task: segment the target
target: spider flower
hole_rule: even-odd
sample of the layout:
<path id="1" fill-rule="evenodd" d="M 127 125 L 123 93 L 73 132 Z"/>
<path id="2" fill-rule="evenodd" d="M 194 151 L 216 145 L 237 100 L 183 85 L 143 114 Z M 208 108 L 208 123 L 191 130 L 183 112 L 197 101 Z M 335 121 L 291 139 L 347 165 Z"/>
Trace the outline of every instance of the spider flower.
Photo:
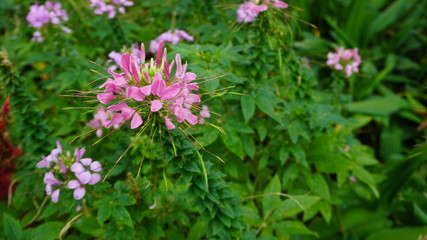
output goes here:
<path id="1" fill-rule="evenodd" d="M 79 200 L 83 198 L 85 194 L 85 184 L 93 185 L 99 182 L 101 177 L 98 172 L 102 171 L 102 166 L 98 161 L 94 161 L 90 158 L 82 158 L 85 152 L 85 148 L 80 149 L 76 148 L 73 155 L 68 151 L 64 153 L 61 144 L 57 142 L 57 147 L 51 151 L 51 153 L 47 157 L 43 156 L 41 161 L 35 166 L 39 168 L 46 168 L 47 172 L 45 173 L 43 181 L 46 184 L 45 189 L 47 195 L 51 196 L 52 201 L 56 203 L 58 201 L 61 189 L 66 186 L 69 189 L 74 189 L 74 199 Z"/>
<path id="2" fill-rule="evenodd" d="M 143 43 L 141 46 L 139 60 L 133 55 L 128 53 L 122 54 L 120 68 L 122 73 L 117 73 L 109 69 L 108 71 L 111 76 L 99 88 L 103 89 L 103 92 L 96 95 L 100 103 L 106 105 L 108 111 L 114 112 L 111 119 L 103 126 L 107 128 L 126 121 L 130 121 L 130 128 L 134 129 L 139 127 L 143 124 L 144 120 L 151 116 L 158 115 L 155 119 L 163 122 L 169 130 L 175 129 L 178 124 L 185 123 L 195 125 L 199 123 L 199 119 L 208 117 L 209 112 L 206 106 L 202 109 L 198 106 L 201 101 L 200 95 L 196 92 L 199 88 L 198 83 L 193 81 L 196 79 L 196 74 L 187 71 L 187 63 L 182 64 L 180 55 L 176 53 L 175 60 L 169 63 L 166 58 L 167 54 L 166 49 L 163 49 L 163 42 L 160 42 L 155 60 L 145 61 L 145 49 Z"/>
<path id="3" fill-rule="evenodd" d="M 168 42 L 174 44 L 175 44 L 183 40 L 192 41 L 194 41 L 194 37 L 193 37 L 186 32 L 182 30 L 177 30 L 171 31 L 173 30 L 167 30 L 169 31 L 163 33 L 156 38 L 156 39 L 151 41 L 150 44 L 150 52 L 155 53 L 158 49 L 161 41 L 162 42 Z"/>
<path id="4" fill-rule="evenodd" d="M 66 11 L 62 9 L 62 4 L 54 2 L 48 1 L 43 5 L 35 4 L 30 7 L 30 11 L 26 18 L 30 26 L 39 29 L 33 35 L 32 41 L 43 42 L 43 38 L 41 32 L 39 31 L 42 27 L 51 23 L 55 25 L 60 25 L 62 21 L 68 21 L 68 15 Z M 70 34 L 71 30 L 65 26 L 61 26 L 61 29 L 65 32 Z"/>
<path id="5" fill-rule="evenodd" d="M 358 68 L 362 61 L 362 60 L 358 53 L 358 49 L 357 48 L 351 49 L 345 49 L 342 47 L 338 47 L 335 52 L 329 52 L 327 55 L 328 59 L 326 63 L 328 66 L 332 66 L 336 69 L 345 71 L 346 78 L 351 76 L 353 72 L 359 72 L 359 68 Z"/>
<path id="6" fill-rule="evenodd" d="M 103 15 L 104 13 L 108 13 L 108 18 L 112 19 L 116 16 L 117 12 L 124 14 L 126 12 L 124 7 L 128 6 L 132 6 L 134 4 L 132 1 L 124 0 L 114 0 L 110 1 L 98 0 L 90 0 L 90 8 L 93 8 L 96 15 Z"/>
<path id="7" fill-rule="evenodd" d="M 264 0 L 262 4 L 259 5 L 257 4 L 263 1 L 255 0 L 249 0 L 240 5 L 238 10 L 237 11 L 237 22 L 247 23 L 249 22 L 253 22 L 260 12 L 265 12 L 268 8 L 268 4 L 272 4 L 275 7 L 280 9 L 283 8 L 287 8 L 288 4 L 279 0 Z"/>

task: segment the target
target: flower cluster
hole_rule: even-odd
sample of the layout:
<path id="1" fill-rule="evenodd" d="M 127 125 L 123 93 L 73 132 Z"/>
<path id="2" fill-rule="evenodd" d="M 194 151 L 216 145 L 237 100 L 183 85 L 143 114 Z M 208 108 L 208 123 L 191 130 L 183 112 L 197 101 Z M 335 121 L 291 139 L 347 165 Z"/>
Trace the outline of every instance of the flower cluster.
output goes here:
<path id="1" fill-rule="evenodd" d="M 66 186 L 69 189 L 74 189 L 74 199 L 79 200 L 83 198 L 85 194 L 85 184 L 94 185 L 100 181 L 101 176 L 98 172 L 102 171 L 101 165 L 98 161 L 94 161 L 90 158 L 82 158 L 85 152 L 85 148 L 80 149 L 76 148 L 72 157 L 70 152 L 63 153 L 61 144 L 57 142 L 57 147 L 51 151 L 51 153 L 47 157 L 43 156 L 41 161 L 37 163 L 36 168 L 44 168 L 48 169 L 44 176 L 45 190 L 47 195 L 51 196 L 52 202 L 57 202 L 60 194 L 60 189 Z"/>
<path id="2" fill-rule="evenodd" d="M 61 20 L 66 21 L 68 20 L 68 16 L 66 11 L 62 9 L 61 3 L 57 3 L 48 1 L 43 5 L 34 4 L 30 7 L 30 11 L 27 16 L 26 19 L 29 23 L 30 26 L 39 29 L 46 25 L 50 23 L 57 25 L 61 24 Z M 36 41 L 41 42 L 44 40 L 40 31 L 36 31 L 33 35 L 32 41 Z M 62 25 L 61 27 L 63 31 L 69 33 L 71 30 Z"/>
<path id="3" fill-rule="evenodd" d="M 132 1 L 124 0 L 114 0 L 110 1 L 98 0 L 90 0 L 91 4 L 90 7 L 95 9 L 94 12 L 95 14 L 100 15 L 105 14 L 103 13 L 108 13 L 108 18 L 113 18 L 116 16 L 117 12 L 124 14 L 126 12 L 124 7 L 127 6 L 132 6 L 134 3 Z"/>
<path id="4" fill-rule="evenodd" d="M 160 42 L 156 57 L 156 60 L 153 59 L 145 64 L 145 51 L 143 43 L 141 47 L 139 59 L 140 65 L 134 56 L 128 53 L 122 54 L 120 68 L 123 72 L 118 74 L 110 69 L 108 71 L 112 77 L 107 79 L 99 88 L 104 89 L 102 93 L 97 93 L 97 99 L 103 104 L 108 104 L 107 110 L 114 112 L 110 120 L 103 126 L 108 128 L 114 125 L 130 120 L 130 126 L 132 130 L 142 125 L 143 121 L 142 115 L 145 119 L 155 113 L 158 114 L 169 130 L 175 129 L 175 125 L 184 122 L 194 125 L 204 123 L 204 119 L 210 117 L 209 109 L 205 106 L 201 109 L 198 105 L 201 101 L 200 95 L 193 92 L 199 89 L 198 83 L 193 82 L 196 78 L 196 74 L 186 71 L 188 63 L 182 64 L 181 59 L 179 54 L 177 54 L 174 61 L 168 63 L 166 57 L 167 56 L 166 49 L 163 50 L 163 42 Z M 171 73 L 175 64 L 176 68 L 174 75 Z"/>
<path id="5" fill-rule="evenodd" d="M 193 41 L 194 39 L 193 37 L 186 32 L 182 30 L 167 30 L 169 31 L 163 33 L 160 35 L 154 40 L 150 41 L 150 52 L 154 53 L 158 50 L 160 42 L 168 42 L 174 44 L 178 43 L 182 40 Z"/>
<path id="6" fill-rule="evenodd" d="M 327 55 L 328 59 L 326 63 L 329 66 L 333 66 L 335 69 L 340 70 L 344 70 L 347 78 L 351 76 L 353 72 L 359 72 L 359 68 L 358 68 L 362 61 L 361 58 L 358 53 L 358 49 L 357 48 L 351 49 L 345 49 L 342 47 L 337 47 L 335 53 L 331 52 L 330 51 Z"/>
<path id="7" fill-rule="evenodd" d="M 257 4 L 261 1 L 257 0 L 248 0 L 239 6 L 239 8 L 237 11 L 237 21 L 245 23 L 252 22 L 254 21 L 256 16 L 261 12 L 266 11 L 268 8 L 268 4 L 272 4 L 275 7 L 280 9 L 283 8 L 287 8 L 288 4 L 279 0 L 264 0 L 264 2 L 266 2 L 259 5 Z"/>

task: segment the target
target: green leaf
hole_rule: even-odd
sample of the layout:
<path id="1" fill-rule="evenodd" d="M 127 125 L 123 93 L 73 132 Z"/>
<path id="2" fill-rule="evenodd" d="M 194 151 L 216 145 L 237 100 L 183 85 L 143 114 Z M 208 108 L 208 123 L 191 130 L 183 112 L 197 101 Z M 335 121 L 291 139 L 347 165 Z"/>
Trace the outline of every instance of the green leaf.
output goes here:
<path id="1" fill-rule="evenodd" d="M 286 163 L 286 162 L 289 158 L 289 153 L 290 155 L 289 148 L 287 145 L 285 145 L 281 147 L 279 151 L 279 160 L 281 164 L 282 165 Z"/>
<path id="2" fill-rule="evenodd" d="M 391 229 L 383 230 L 379 230 L 373 233 L 366 238 L 366 240 L 385 240 L 383 239 L 392 240 L 412 239 L 416 240 L 417 239 L 423 239 L 425 238 L 420 238 L 420 236 L 426 236 L 427 234 L 427 226 L 423 226 L 421 227 L 408 227 Z"/>
<path id="3" fill-rule="evenodd" d="M 298 214 L 299 213 L 309 208 L 314 204 L 320 200 L 320 198 L 316 196 L 293 196 L 292 199 L 290 198 L 283 201 L 270 217 L 270 221 L 275 221 L 280 220 L 286 218 L 291 218 Z"/>
<path id="4" fill-rule="evenodd" d="M 265 194 L 269 196 L 264 196 L 262 200 L 263 212 L 265 216 L 269 210 L 277 208 L 281 202 L 280 197 L 279 195 L 272 195 L 270 194 L 275 193 L 276 194 L 281 192 L 281 185 L 280 180 L 278 175 L 275 175 L 268 185 L 267 186 L 264 191 L 264 195 Z"/>
<path id="5" fill-rule="evenodd" d="M 320 195 L 323 198 L 327 200 L 330 200 L 331 195 L 330 194 L 329 187 L 326 181 L 322 175 L 320 174 L 311 174 L 311 173 L 307 175 L 307 183 L 311 190 L 316 193 Z"/>
<path id="6" fill-rule="evenodd" d="M 298 235 L 316 235 L 318 234 L 310 230 L 302 223 L 298 221 L 283 221 L 281 222 L 275 223 L 273 224 L 273 228 L 277 230 L 279 232 L 283 234 Z"/>
<path id="7" fill-rule="evenodd" d="M 26 240 L 53 240 L 58 238 L 60 232 L 65 225 L 65 223 L 61 222 L 47 222 L 37 227 L 25 230 L 23 234 L 23 239 Z"/>
<path id="8" fill-rule="evenodd" d="M 327 202 L 322 200 L 318 202 L 319 206 L 319 211 L 320 209 L 321 214 L 327 223 L 329 224 L 331 220 L 332 214 L 332 209 L 331 205 Z"/>
<path id="9" fill-rule="evenodd" d="M 377 198 L 379 198 L 379 193 L 377 189 L 376 184 L 372 175 L 367 171 L 363 168 L 359 166 L 357 166 L 353 169 L 353 173 L 356 178 L 365 183 L 368 185 Z"/>
<path id="10" fill-rule="evenodd" d="M 392 96 L 388 96 L 386 97 L 381 97 L 373 98 L 359 102 L 353 102 L 348 105 L 348 109 L 350 112 L 367 114 L 377 116 L 388 116 L 402 108 L 409 107 L 408 103 L 404 100 L 398 97 Z"/>
<path id="11" fill-rule="evenodd" d="M 242 96 L 240 100 L 242 101 L 241 102 L 242 111 L 245 123 L 246 123 L 251 119 L 254 114 L 255 110 L 255 101 L 253 97 L 249 94 Z"/>
<path id="12" fill-rule="evenodd" d="M 22 235 L 22 228 L 19 222 L 12 217 L 5 213 L 4 213 L 3 217 L 3 221 L 5 236 L 6 236 L 8 240 L 20 240 Z"/>
<path id="13" fill-rule="evenodd" d="M 117 199 L 118 206 L 119 205 L 123 206 L 127 206 L 134 205 L 136 201 L 136 200 L 133 196 L 129 195 L 120 195 Z"/>
<path id="14" fill-rule="evenodd" d="M 118 221 L 130 227 L 133 227 L 133 224 L 132 219 L 129 213 L 126 209 L 125 207 L 115 207 L 112 212 L 112 216 Z"/>
<path id="15" fill-rule="evenodd" d="M 112 213 L 112 211 L 114 207 L 114 205 L 107 202 L 107 204 L 100 204 L 98 210 L 98 221 L 101 226 L 107 219 L 109 219 Z"/>
<path id="16" fill-rule="evenodd" d="M 243 159 L 244 154 L 243 153 L 243 148 L 242 143 L 240 138 L 236 132 L 231 130 L 228 130 L 226 133 L 221 135 L 221 138 L 224 144 L 232 153 L 236 154 L 239 158 Z"/>

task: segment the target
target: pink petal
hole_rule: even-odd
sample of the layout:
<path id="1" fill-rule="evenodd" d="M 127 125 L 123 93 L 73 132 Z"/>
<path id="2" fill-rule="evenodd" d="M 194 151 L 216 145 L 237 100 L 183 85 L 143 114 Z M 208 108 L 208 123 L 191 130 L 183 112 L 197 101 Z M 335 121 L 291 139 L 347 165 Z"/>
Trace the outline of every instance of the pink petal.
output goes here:
<path id="1" fill-rule="evenodd" d="M 51 197 L 51 198 L 54 203 L 58 202 L 60 191 L 60 189 L 57 189 L 53 191 Z"/>
<path id="2" fill-rule="evenodd" d="M 83 187 L 79 187 L 75 189 L 73 195 L 75 200 L 79 200 L 83 198 L 85 194 L 85 189 Z"/>
<path id="3" fill-rule="evenodd" d="M 142 118 L 141 117 L 138 113 L 135 113 L 133 116 L 131 123 L 131 129 L 134 129 L 140 126 L 143 122 Z"/>
<path id="4" fill-rule="evenodd" d="M 94 161 L 90 166 L 90 170 L 95 172 L 99 172 L 102 171 L 102 167 L 99 161 Z"/>
<path id="5" fill-rule="evenodd" d="M 152 94 L 159 96 L 159 94 L 165 87 L 166 89 L 166 84 L 162 77 L 161 73 L 159 72 L 158 74 L 157 72 L 153 79 L 152 85 L 151 86 L 151 90 Z"/>
<path id="6" fill-rule="evenodd" d="M 52 193 L 52 185 L 48 184 L 45 186 L 45 190 L 47 195 L 51 195 Z"/>
<path id="7" fill-rule="evenodd" d="M 115 99 L 115 95 L 111 93 L 101 93 L 97 95 L 97 99 L 102 103 L 104 104 L 108 104 L 111 100 Z"/>
<path id="8" fill-rule="evenodd" d="M 92 174 L 91 179 L 88 183 L 88 184 L 93 185 L 99 182 L 101 178 L 101 175 L 99 174 Z"/>
<path id="9" fill-rule="evenodd" d="M 155 112 L 159 111 L 162 107 L 163 103 L 159 100 L 154 100 L 151 104 L 151 112 Z"/>
<path id="10" fill-rule="evenodd" d="M 85 169 L 81 163 L 74 163 L 71 167 L 71 171 L 75 173 L 80 173 L 85 171 Z"/>
<path id="11" fill-rule="evenodd" d="M 121 111 L 123 109 L 128 107 L 128 106 L 125 102 L 122 102 L 118 103 L 119 104 L 109 106 L 107 109 L 111 111 Z"/>
<path id="12" fill-rule="evenodd" d="M 164 45 L 164 42 L 162 41 L 160 41 L 158 48 L 157 54 L 156 55 L 156 59 L 155 63 L 156 67 L 159 67 L 162 55 L 162 49 Z"/>
<path id="13" fill-rule="evenodd" d="M 54 176 L 53 172 L 49 172 L 51 171 L 47 172 L 46 171 L 44 178 L 44 182 L 45 184 L 54 185 L 58 185 L 62 184 L 62 182 L 56 179 Z"/>
<path id="14" fill-rule="evenodd" d="M 123 118 L 121 113 L 117 113 L 115 114 L 114 114 L 111 120 L 105 124 L 105 127 L 108 128 L 114 125 L 119 124 L 123 121 Z"/>
<path id="15" fill-rule="evenodd" d="M 151 85 L 146 85 L 148 86 L 141 87 L 140 90 L 145 96 L 149 96 L 151 93 L 151 87 L 152 89 Z"/>
<path id="16" fill-rule="evenodd" d="M 188 122 L 192 125 L 194 125 L 198 123 L 198 119 L 197 116 L 193 115 L 190 111 L 190 113 L 186 115 L 185 120 L 187 120 L 187 122 Z"/>
<path id="17" fill-rule="evenodd" d="M 88 183 L 90 181 L 91 177 L 91 173 L 88 171 L 83 171 L 85 172 L 77 173 L 76 175 L 78 179 L 83 185 Z"/>
<path id="18" fill-rule="evenodd" d="M 129 74 L 131 70 L 130 68 L 132 67 L 130 67 L 131 61 L 131 57 L 129 53 L 126 53 L 122 55 L 121 60 L 121 69 L 127 74 Z"/>
<path id="19" fill-rule="evenodd" d="M 129 97 L 137 101 L 143 101 L 145 96 L 144 95 L 140 90 L 140 88 L 136 87 L 129 87 L 126 89 L 126 93 L 127 97 Z"/>
<path id="20" fill-rule="evenodd" d="M 85 166 L 89 166 L 92 162 L 92 159 L 90 158 L 84 158 L 79 161 Z"/>
<path id="21" fill-rule="evenodd" d="M 164 119 L 165 120 L 165 124 L 168 130 L 170 130 L 175 129 L 175 125 L 173 124 L 168 116 L 165 116 Z"/>
<path id="22" fill-rule="evenodd" d="M 176 54 L 176 60 L 175 58 L 176 66 L 176 70 L 175 77 L 180 78 L 182 74 L 182 65 L 181 61 L 180 54 Z"/>
<path id="23" fill-rule="evenodd" d="M 69 183 L 68 181 L 67 188 L 72 189 L 76 189 L 74 188 L 80 187 L 80 182 L 77 180 L 71 180 Z"/>
<path id="24" fill-rule="evenodd" d="M 173 84 L 175 85 L 166 88 L 162 90 L 159 94 L 160 99 L 163 100 L 170 100 L 176 97 L 178 93 L 179 93 L 181 89 L 179 85 L 180 84 Z"/>
<path id="25" fill-rule="evenodd" d="M 122 110 L 122 116 L 124 120 L 128 120 L 131 119 L 131 118 L 135 111 L 134 109 L 128 107 L 123 109 Z"/>
<path id="26" fill-rule="evenodd" d="M 140 79 L 140 74 L 137 68 L 135 60 L 134 60 L 132 56 L 131 67 L 131 72 L 136 84 L 139 85 Z"/>
<path id="27" fill-rule="evenodd" d="M 185 73 L 183 77 L 183 82 L 186 83 L 190 82 L 196 79 L 197 75 L 193 73 L 189 72 L 187 73 Z"/>

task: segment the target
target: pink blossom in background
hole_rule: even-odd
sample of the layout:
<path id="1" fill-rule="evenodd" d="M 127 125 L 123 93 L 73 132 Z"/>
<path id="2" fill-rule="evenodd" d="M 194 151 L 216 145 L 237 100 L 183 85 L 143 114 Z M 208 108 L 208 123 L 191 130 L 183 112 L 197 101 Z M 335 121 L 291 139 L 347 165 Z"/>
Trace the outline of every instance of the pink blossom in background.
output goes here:
<path id="1" fill-rule="evenodd" d="M 268 4 L 272 4 L 275 7 L 280 9 L 285 8 L 289 7 L 287 6 L 289 5 L 284 2 L 279 0 L 264 0 L 264 3 L 263 3 L 259 5 L 258 4 L 263 1 L 255 0 L 249 0 L 244 2 L 244 3 L 240 5 L 237 11 L 237 22 L 247 23 L 255 21 L 255 19 L 261 11 L 262 13 L 268 9 Z"/>
<path id="2" fill-rule="evenodd" d="M 60 25 L 62 21 L 68 21 L 68 15 L 66 11 L 62 9 L 62 4 L 48 1 L 43 5 L 34 4 L 30 7 L 30 11 L 27 16 L 26 19 L 31 27 L 39 29 L 48 24 L 51 23 L 55 25 Z M 31 41 L 43 42 L 42 32 L 38 30 L 38 31 L 34 32 L 33 37 Z M 71 29 L 64 26 L 60 26 L 63 31 L 67 33 L 71 33 Z"/>
<path id="3" fill-rule="evenodd" d="M 94 119 L 89 122 L 88 125 L 89 126 L 95 129 L 97 129 L 96 131 L 96 135 L 99 137 L 101 137 L 103 133 L 102 130 L 105 126 L 111 119 L 113 115 L 113 112 L 104 109 L 104 107 L 100 106 L 97 112 L 94 116 Z M 121 122 L 118 123 L 112 126 L 116 129 L 120 128 L 119 127 Z"/>
<path id="4" fill-rule="evenodd" d="M 199 88 L 196 79 L 196 74 L 187 71 L 187 63 L 182 64 L 180 55 L 176 54 L 175 59 L 169 63 L 166 58 L 167 54 L 166 49 L 163 49 L 163 42 L 160 42 L 158 48 L 155 60 L 145 61 L 146 55 L 143 43 L 139 51 L 139 56 L 129 53 L 125 53 L 121 56 L 119 68 L 122 72 L 116 72 L 110 69 L 108 71 L 111 75 L 106 82 L 98 87 L 104 91 L 101 93 L 97 93 L 97 98 L 101 104 L 105 104 L 108 111 L 112 112 L 112 116 L 108 122 L 102 121 L 103 126 L 107 128 L 119 123 L 130 121 L 130 128 L 133 129 L 140 127 L 146 118 L 154 114 L 158 114 L 168 130 L 174 129 L 182 123 L 185 122 L 191 125 L 202 124 L 199 119 L 211 117 L 207 106 L 203 106 L 200 113 L 198 105 L 201 101 L 200 95 L 196 92 Z"/>
<path id="5" fill-rule="evenodd" d="M 350 77 L 354 72 L 359 72 L 359 68 L 358 68 L 362 61 L 361 58 L 358 53 L 358 48 L 350 49 L 345 49 L 342 47 L 338 47 L 335 52 L 329 52 L 327 55 L 328 59 L 326 63 L 329 66 L 334 66 L 332 67 L 338 70 L 343 70 L 345 73 L 346 77 Z"/>
<path id="6" fill-rule="evenodd" d="M 61 188 L 67 186 L 68 189 L 74 189 L 74 199 L 79 200 L 83 198 L 85 194 L 85 190 L 84 185 L 88 184 L 93 185 L 99 182 L 101 175 L 98 173 L 103 170 L 100 162 L 94 161 L 90 158 L 82 158 L 86 148 L 77 149 L 76 147 L 73 157 L 69 151 L 63 152 L 61 144 L 57 142 L 57 147 L 51 151 L 51 153 L 47 157 L 43 156 L 41 161 L 35 166 L 38 168 L 46 168 L 47 170 L 43 180 L 46 185 L 45 188 L 46 194 L 50 196 L 53 202 L 58 202 Z"/>
<path id="7" fill-rule="evenodd" d="M 256 16 L 261 12 L 266 11 L 268 8 L 266 4 L 257 5 L 256 3 L 252 1 L 248 1 L 240 5 L 238 10 L 237 11 L 237 21 L 245 23 L 252 22 L 254 21 Z"/>
<path id="8" fill-rule="evenodd" d="M 150 52 L 154 53 L 158 50 L 160 42 L 168 42 L 174 44 L 175 44 L 183 40 L 192 41 L 194 41 L 194 38 L 186 32 L 182 30 L 177 30 L 171 31 L 173 30 L 168 30 L 167 32 L 163 33 L 156 38 L 156 39 L 151 41 L 150 44 Z"/>
<path id="9" fill-rule="evenodd" d="M 121 58 L 123 54 L 124 53 L 113 51 L 111 51 L 108 55 L 109 59 L 110 58 L 107 62 L 107 64 L 114 64 L 108 68 L 112 70 L 112 71 L 116 71 L 120 65 L 121 63 Z M 139 47 L 137 43 L 134 44 L 133 43 L 130 49 L 127 49 L 123 47 L 121 51 L 124 52 L 129 52 L 133 55 L 137 62 L 137 64 L 140 64 L 140 60 L 139 55 L 140 57 L 140 51 Z"/>
<path id="10" fill-rule="evenodd" d="M 90 0 L 90 8 L 93 8 L 96 15 L 102 15 L 106 12 L 108 14 L 108 18 L 114 18 L 118 12 L 123 14 L 126 13 L 125 8 L 123 7 L 130 6 L 134 5 L 133 1 L 123 0 L 114 0 L 110 1 L 98 0 Z"/>

